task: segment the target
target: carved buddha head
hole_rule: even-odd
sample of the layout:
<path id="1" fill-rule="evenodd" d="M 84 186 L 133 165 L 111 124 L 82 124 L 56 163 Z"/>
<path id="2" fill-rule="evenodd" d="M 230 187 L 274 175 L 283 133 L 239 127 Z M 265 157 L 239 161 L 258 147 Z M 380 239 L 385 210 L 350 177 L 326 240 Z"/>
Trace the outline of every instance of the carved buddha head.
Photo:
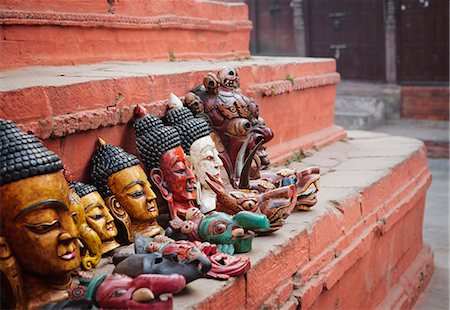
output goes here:
<path id="1" fill-rule="evenodd" d="M 40 286 L 49 288 L 52 282 L 58 283 L 56 289 L 67 286 L 70 282 L 70 272 L 78 267 L 80 263 L 80 252 L 77 240 L 78 236 L 78 231 L 72 219 L 68 208 L 69 202 L 69 189 L 64 177 L 61 172 L 62 164 L 58 156 L 44 147 L 37 138 L 21 131 L 10 121 L 0 119 L 0 133 L 1 165 L 0 172 L 1 224 L 2 233 L 25 276 L 29 275 L 37 279 L 46 278 L 46 284 Z M 47 294 L 26 295 L 30 302 L 39 304 L 43 301 L 51 301 L 57 299 L 51 292 Z M 24 285 L 32 285 L 27 280 Z"/>
<path id="2" fill-rule="evenodd" d="M 102 197 L 101 197 L 96 188 L 92 185 L 86 184 L 79 182 L 73 182 L 73 187 L 77 194 L 81 199 L 84 213 L 87 224 L 98 234 L 102 242 L 102 255 L 120 246 L 120 245 L 115 239 L 118 233 L 114 220 Z"/>
<path id="3" fill-rule="evenodd" d="M 69 208 L 72 217 L 79 232 L 84 247 L 81 252 L 81 267 L 85 270 L 89 270 L 96 266 L 100 261 L 102 253 L 102 242 L 98 234 L 89 226 L 87 222 L 83 204 L 80 198 L 76 192 L 73 187 L 73 182 L 69 182 L 70 196 Z"/>
<path id="4" fill-rule="evenodd" d="M 182 106 L 180 101 L 175 95 L 171 94 L 171 104 L 174 107 L 167 112 L 166 117 L 169 124 L 177 129 L 181 140 L 181 144 L 185 154 L 189 155 L 189 160 L 200 184 L 201 194 L 197 200 L 203 212 L 212 211 L 215 207 L 215 199 L 207 200 L 206 196 L 215 196 L 214 192 L 210 191 L 210 187 L 206 181 L 208 178 L 206 172 L 221 180 L 221 170 L 223 164 L 220 158 L 214 142 L 210 135 L 211 131 L 209 123 L 204 119 L 194 117 L 191 111 L 187 108 Z"/>
<path id="5" fill-rule="evenodd" d="M 162 232 L 162 228 L 157 224 L 156 219 L 159 214 L 156 202 L 156 196 L 153 191 L 146 175 L 141 167 L 138 159 L 133 155 L 125 152 L 122 148 L 106 144 L 103 140 L 99 138 L 97 149 L 92 160 L 92 176 L 95 185 L 105 199 L 108 206 L 116 218 L 129 228 L 131 224 L 132 230 L 127 230 L 130 242 L 134 233 L 140 233 L 147 236 L 152 236 Z"/>
<path id="6" fill-rule="evenodd" d="M 139 119 L 134 123 L 134 127 L 137 138 L 136 143 L 138 151 L 146 168 L 150 173 L 152 180 L 158 187 L 164 199 L 168 201 L 171 215 L 178 213 L 182 215 L 187 209 L 193 205 L 197 197 L 195 185 L 197 181 L 191 168 L 187 157 L 181 147 L 181 142 L 177 131 L 174 127 L 164 126 L 161 120 L 143 112 L 138 111 Z M 173 213 L 175 207 L 179 212 Z"/>

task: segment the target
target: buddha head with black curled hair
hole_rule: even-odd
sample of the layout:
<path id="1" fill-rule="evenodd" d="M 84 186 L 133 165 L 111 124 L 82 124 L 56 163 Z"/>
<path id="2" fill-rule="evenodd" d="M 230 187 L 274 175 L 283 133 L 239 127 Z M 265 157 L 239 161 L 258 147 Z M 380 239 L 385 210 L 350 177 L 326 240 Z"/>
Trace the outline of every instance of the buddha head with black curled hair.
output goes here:
<path id="1" fill-rule="evenodd" d="M 0 220 L 2 248 L 12 254 L 23 273 L 24 282 L 24 297 L 30 308 L 49 302 L 67 298 L 67 293 L 61 289 L 70 286 L 71 280 L 70 273 L 80 265 L 80 252 L 77 240 L 79 234 L 69 212 L 69 189 L 61 170 L 63 166 L 58 156 L 49 150 L 34 136 L 21 131 L 12 121 L 0 119 L 0 181 L 1 215 Z M 4 274 L 8 281 L 16 281 L 20 274 L 17 270 L 14 277 L 10 277 L 10 270 L 3 270 L 4 266 L 2 262 L 2 279 Z"/>
<path id="2" fill-rule="evenodd" d="M 170 96 L 170 103 L 171 109 L 167 112 L 166 117 L 167 122 L 177 130 L 181 140 L 181 144 L 185 153 L 189 155 L 189 159 L 200 185 L 198 189 L 202 191 L 198 195 L 197 201 L 201 209 L 204 213 L 215 209 L 215 199 L 216 195 L 211 189 L 206 180 L 208 180 L 207 173 L 215 177 L 218 181 L 223 182 L 221 176 L 221 170 L 223 164 L 215 145 L 214 140 L 210 137 L 211 129 L 209 122 L 202 118 L 194 118 L 192 112 L 187 108 L 182 106 L 181 100 L 172 93 Z"/>
<path id="3" fill-rule="evenodd" d="M 196 192 L 196 179 L 189 162 L 181 146 L 180 138 L 176 128 L 169 126 L 165 126 L 161 120 L 149 114 L 142 106 L 138 106 L 135 112 L 137 118 L 134 124 L 133 124 L 137 138 L 136 143 L 138 152 L 146 168 L 150 173 L 152 180 L 158 187 L 163 197 L 168 203 L 172 219 L 180 216 L 184 217 L 186 210 L 193 206 L 197 197 Z"/>
<path id="4" fill-rule="evenodd" d="M 156 196 L 153 191 L 146 175 L 137 157 L 124 151 L 122 148 L 108 144 L 99 137 L 97 148 L 92 159 L 92 166 L 91 175 L 95 185 L 100 193 L 105 199 L 107 205 L 115 218 L 123 224 L 127 229 L 127 236 L 129 241 L 134 241 L 134 233 L 139 233 L 148 236 L 152 236 L 161 233 L 163 230 L 156 220 L 159 213 L 156 203 Z"/>
<path id="5" fill-rule="evenodd" d="M 98 192 L 96 187 L 92 185 L 79 182 L 69 182 L 73 189 L 80 198 L 83 206 L 83 211 L 87 224 L 97 233 L 101 240 L 102 244 L 101 243 L 102 254 L 107 253 L 120 246 L 120 245 L 115 239 L 118 233 L 114 220 L 102 197 Z"/>

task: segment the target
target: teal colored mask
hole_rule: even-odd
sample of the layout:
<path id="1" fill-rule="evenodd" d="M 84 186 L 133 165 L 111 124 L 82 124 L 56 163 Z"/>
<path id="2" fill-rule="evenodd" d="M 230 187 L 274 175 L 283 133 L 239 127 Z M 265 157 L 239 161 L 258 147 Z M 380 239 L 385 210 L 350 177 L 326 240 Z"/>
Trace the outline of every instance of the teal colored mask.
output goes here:
<path id="1" fill-rule="evenodd" d="M 227 254 L 242 253 L 249 252 L 251 249 L 252 241 L 255 234 L 250 230 L 267 231 L 270 227 L 270 223 L 266 216 L 262 214 L 258 214 L 246 211 L 242 211 L 233 216 L 220 212 L 212 212 L 204 217 L 199 224 L 199 236 L 202 241 L 206 241 L 217 245 L 218 249 Z"/>

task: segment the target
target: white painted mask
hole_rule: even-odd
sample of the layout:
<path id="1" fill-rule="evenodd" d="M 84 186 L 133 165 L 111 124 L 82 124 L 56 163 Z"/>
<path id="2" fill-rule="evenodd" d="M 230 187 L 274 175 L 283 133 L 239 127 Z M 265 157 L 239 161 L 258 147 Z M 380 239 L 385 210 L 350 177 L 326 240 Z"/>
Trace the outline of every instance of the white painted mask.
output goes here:
<path id="1" fill-rule="evenodd" d="M 206 172 L 214 176 L 220 180 L 222 180 L 221 178 L 220 171 L 223 164 L 221 160 L 218 155 L 219 154 L 211 137 L 208 135 L 197 140 L 191 145 L 190 152 L 190 161 L 191 163 L 197 178 L 200 183 L 203 191 L 205 189 L 210 190 L 209 186 L 206 182 L 207 177 Z"/>

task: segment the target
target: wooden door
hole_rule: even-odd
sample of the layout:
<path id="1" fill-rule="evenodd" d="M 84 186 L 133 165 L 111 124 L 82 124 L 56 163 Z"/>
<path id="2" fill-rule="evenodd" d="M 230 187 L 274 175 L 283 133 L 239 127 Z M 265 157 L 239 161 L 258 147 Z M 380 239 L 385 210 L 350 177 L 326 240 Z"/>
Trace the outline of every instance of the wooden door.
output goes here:
<path id="1" fill-rule="evenodd" d="M 296 56 L 296 49 L 293 19 L 293 9 L 291 6 L 291 0 L 245 0 L 249 8 L 249 14 L 253 24 L 253 28 L 251 40 L 251 50 L 252 54 L 259 55 L 292 56 Z"/>
<path id="2" fill-rule="evenodd" d="M 385 80 L 385 50 L 383 0 L 309 0 L 305 2 L 307 41 L 307 52 L 309 56 L 320 57 L 331 57 L 336 59 L 337 65 L 337 70 L 344 79 Z"/>
<path id="3" fill-rule="evenodd" d="M 399 81 L 403 84 L 431 84 L 448 81 L 449 77 L 449 0 L 400 0 L 397 4 L 397 12 L 399 12 L 399 22 L 397 26 L 397 47 L 399 56 L 397 69 Z"/>

